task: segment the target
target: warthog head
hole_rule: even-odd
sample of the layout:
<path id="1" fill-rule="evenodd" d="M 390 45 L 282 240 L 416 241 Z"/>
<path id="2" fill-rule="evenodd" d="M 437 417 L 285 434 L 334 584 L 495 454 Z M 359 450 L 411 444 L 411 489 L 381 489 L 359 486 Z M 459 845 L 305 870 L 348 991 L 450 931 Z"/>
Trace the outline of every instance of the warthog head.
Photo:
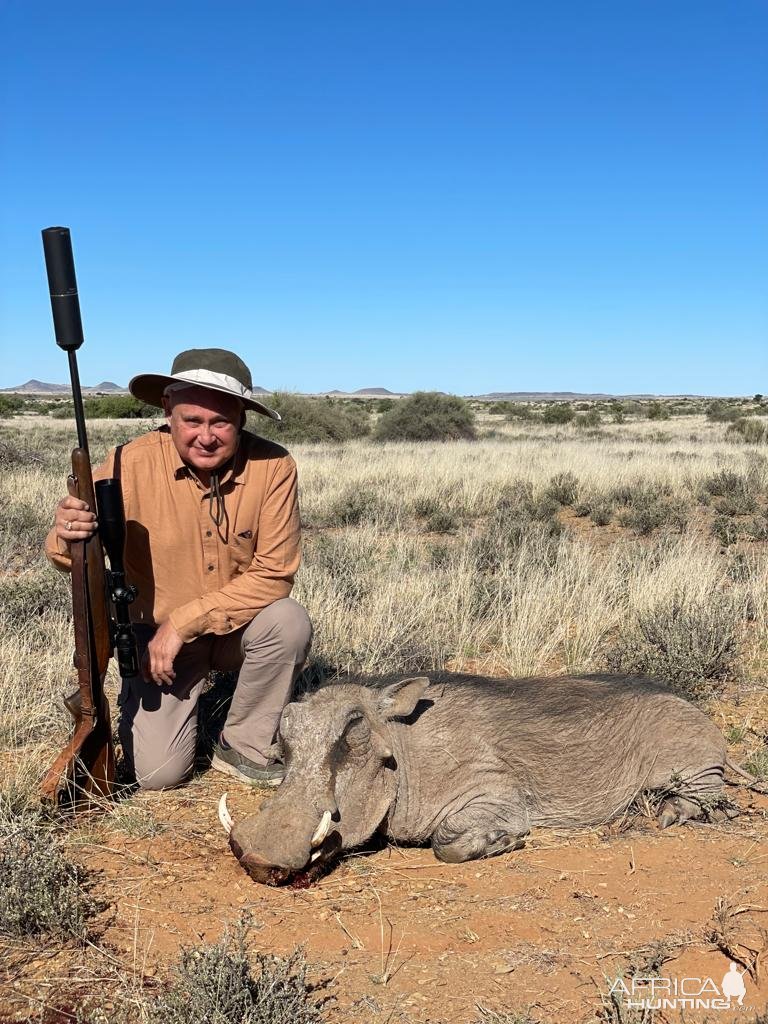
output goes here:
<path id="1" fill-rule="evenodd" d="M 220 818 L 230 836 L 230 848 L 251 877 L 260 882 L 277 885 L 314 866 L 321 866 L 340 850 L 356 847 L 370 838 L 386 817 L 397 790 L 397 768 L 388 721 L 410 715 L 429 684 L 427 678 L 412 678 L 378 689 L 352 684 L 332 685 L 284 709 L 279 729 L 287 775 L 277 792 L 254 814 L 237 823 L 231 822 L 223 796 L 220 808 Z"/>

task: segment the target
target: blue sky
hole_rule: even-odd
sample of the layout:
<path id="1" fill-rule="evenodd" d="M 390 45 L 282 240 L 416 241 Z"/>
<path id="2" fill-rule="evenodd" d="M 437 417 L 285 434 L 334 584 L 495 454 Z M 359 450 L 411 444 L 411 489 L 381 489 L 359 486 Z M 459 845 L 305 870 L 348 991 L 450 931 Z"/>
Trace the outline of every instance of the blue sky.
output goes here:
<path id="1" fill-rule="evenodd" d="M 768 392 L 768 4 L 763 0 L 580 0 L 472 0 L 217 2 L 112 2 L 0 0 L 0 65 L 2 116 L 0 291 L 1 387 L 28 379 L 66 380 L 66 357 L 54 345 L 38 231 L 55 223 L 72 229 L 86 339 L 79 356 L 83 381 L 126 381 L 135 372 L 166 369 L 179 349 L 210 345 L 235 348 L 263 387 L 310 391 L 382 386 L 395 390 L 436 389 L 468 394 L 500 389 L 729 394 Z"/>

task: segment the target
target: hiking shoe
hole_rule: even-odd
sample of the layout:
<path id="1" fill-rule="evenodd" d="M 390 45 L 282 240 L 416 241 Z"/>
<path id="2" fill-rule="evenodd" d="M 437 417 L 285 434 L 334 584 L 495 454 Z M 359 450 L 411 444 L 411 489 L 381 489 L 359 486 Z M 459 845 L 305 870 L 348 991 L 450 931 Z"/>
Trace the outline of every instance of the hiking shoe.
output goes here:
<path id="1" fill-rule="evenodd" d="M 280 761 L 272 760 L 262 765 L 257 764 L 219 740 L 214 747 L 211 763 L 211 767 L 240 781 L 253 786 L 262 786 L 275 787 L 280 785 L 285 775 L 285 767 Z"/>

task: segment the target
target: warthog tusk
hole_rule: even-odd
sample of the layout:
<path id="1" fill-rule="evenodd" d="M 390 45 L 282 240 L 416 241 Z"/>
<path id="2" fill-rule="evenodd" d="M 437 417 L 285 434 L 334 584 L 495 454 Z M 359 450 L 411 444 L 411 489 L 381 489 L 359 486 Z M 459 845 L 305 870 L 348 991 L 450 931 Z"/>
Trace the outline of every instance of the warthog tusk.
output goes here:
<path id="1" fill-rule="evenodd" d="M 310 841 L 310 845 L 313 850 L 321 846 L 327 835 L 329 830 L 332 816 L 330 811 L 326 810 L 323 814 L 320 822 Z"/>
<path id="2" fill-rule="evenodd" d="M 233 821 L 227 807 L 227 793 L 224 793 L 220 799 L 218 807 L 218 815 L 222 825 L 227 835 L 230 835 L 233 825 Z"/>
<path id="3" fill-rule="evenodd" d="M 310 859 L 310 863 L 314 863 L 321 855 L 322 851 L 320 849 L 316 849 L 311 855 Z"/>

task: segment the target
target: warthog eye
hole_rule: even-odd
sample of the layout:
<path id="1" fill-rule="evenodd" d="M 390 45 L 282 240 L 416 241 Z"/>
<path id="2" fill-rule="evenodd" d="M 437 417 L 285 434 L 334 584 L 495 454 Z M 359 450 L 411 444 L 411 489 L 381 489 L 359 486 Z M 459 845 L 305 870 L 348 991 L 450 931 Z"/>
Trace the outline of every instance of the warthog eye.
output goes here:
<path id="1" fill-rule="evenodd" d="M 350 748 L 357 747 L 366 744 L 370 741 L 370 736 L 371 732 L 370 727 L 365 717 L 362 713 L 353 713 L 346 724 L 342 734 L 342 738 Z"/>

